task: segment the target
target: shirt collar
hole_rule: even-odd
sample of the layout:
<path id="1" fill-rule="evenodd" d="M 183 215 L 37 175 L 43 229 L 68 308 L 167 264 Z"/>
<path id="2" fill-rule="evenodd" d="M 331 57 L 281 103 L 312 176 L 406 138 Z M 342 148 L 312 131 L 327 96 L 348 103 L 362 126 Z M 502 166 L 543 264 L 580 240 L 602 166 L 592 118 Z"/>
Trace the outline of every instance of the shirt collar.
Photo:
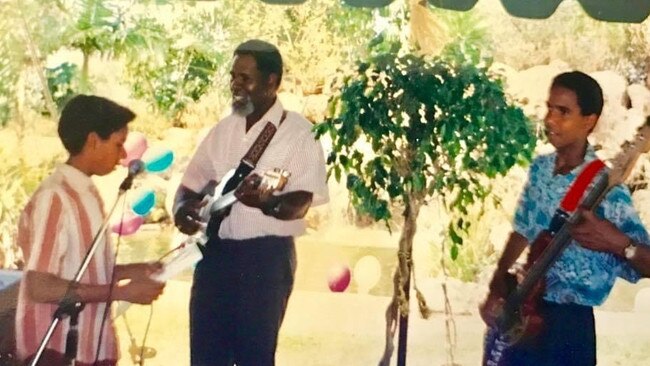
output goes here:
<path id="1" fill-rule="evenodd" d="M 582 163 L 571 170 L 571 171 L 567 176 L 571 175 L 572 176 L 579 174 L 586 165 L 587 164 L 595 159 L 598 159 L 594 147 L 588 143 L 586 149 L 584 159 Z M 554 163 L 557 158 L 557 150 L 553 154 L 553 159 L 550 161 Z"/>
<path id="2" fill-rule="evenodd" d="M 60 164 L 57 168 L 57 170 L 66 180 L 70 186 L 74 189 L 78 191 L 85 191 L 92 190 L 96 188 L 94 183 L 90 177 L 81 171 L 74 167 L 68 164 Z"/>
<path id="3" fill-rule="evenodd" d="M 280 120 L 281 120 L 284 109 L 281 102 L 280 103 L 279 97 L 276 97 L 276 101 L 260 120 L 260 122 L 265 122 L 263 123 L 265 126 L 267 121 L 273 123 L 276 128 L 279 127 Z"/>

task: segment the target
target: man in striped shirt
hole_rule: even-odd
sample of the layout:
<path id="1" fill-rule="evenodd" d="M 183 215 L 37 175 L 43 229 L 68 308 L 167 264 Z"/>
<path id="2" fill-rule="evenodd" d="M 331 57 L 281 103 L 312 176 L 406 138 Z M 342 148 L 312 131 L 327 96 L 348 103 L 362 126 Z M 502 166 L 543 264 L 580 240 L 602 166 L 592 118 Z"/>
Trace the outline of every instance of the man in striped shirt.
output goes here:
<path id="1" fill-rule="evenodd" d="M 245 179 L 235 193 L 238 200 L 216 231 L 210 232 L 203 259 L 196 267 L 190 305 L 191 364 L 195 366 L 269 366 L 274 364 L 278 333 L 292 288 L 296 266 L 294 237 L 305 232 L 304 217 L 309 207 L 325 203 L 329 200 L 323 151 L 311 130 L 312 124 L 297 113 L 285 111 L 276 95 L 282 78 L 282 58 L 276 46 L 258 40 L 243 42 L 235 51 L 230 83 L 233 113 L 213 127 L 196 151 L 188 166 L 176 195 L 174 212 L 176 225 L 183 233 L 192 234 L 200 228 L 198 210 L 202 196 L 199 192 L 212 181 L 219 181 L 229 170 L 236 168 L 267 123 L 272 123 L 277 130 L 250 176 Z M 266 171 L 277 167 L 292 173 L 283 191 L 272 194 L 256 187 L 255 181 Z"/>
<path id="2" fill-rule="evenodd" d="M 18 241 L 25 258 L 25 276 L 20 287 L 16 320 L 16 345 L 19 359 L 27 364 L 34 356 L 50 324 L 58 303 L 66 293 L 105 217 L 103 202 L 91 179 L 92 175 L 109 174 L 126 154 L 123 146 L 128 132 L 127 124 L 136 117 L 133 112 L 107 99 L 94 96 L 79 95 L 70 100 L 63 110 L 57 130 L 64 146 L 69 153 L 69 159 L 41 184 L 24 209 L 19 222 Z M 74 285 L 74 294 L 85 306 L 79 315 L 78 324 L 79 339 L 75 365 L 87 366 L 94 365 L 115 365 L 119 356 L 117 340 L 108 304 L 114 299 L 143 304 L 152 303 L 162 292 L 164 285 L 149 279 L 149 275 L 159 269 L 159 264 L 146 263 L 115 265 L 115 254 L 111 242 L 110 234 L 107 230 L 102 235 L 95 253 L 78 285 Z M 50 366 L 64 365 L 65 338 L 69 328 L 68 320 L 63 320 L 53 334 L 38 364 Z"/>

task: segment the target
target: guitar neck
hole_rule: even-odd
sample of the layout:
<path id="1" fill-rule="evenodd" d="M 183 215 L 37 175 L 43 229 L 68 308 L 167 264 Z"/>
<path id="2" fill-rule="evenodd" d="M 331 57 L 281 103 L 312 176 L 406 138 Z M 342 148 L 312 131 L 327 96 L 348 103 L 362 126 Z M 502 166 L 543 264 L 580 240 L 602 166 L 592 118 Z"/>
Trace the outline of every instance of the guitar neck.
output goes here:
<path id="1" fill-rule="evenodd" d="M 230 206 L 235 203 L 237 199 L 234 191 L 229 191 L 231 192 L 226 193 L 214 201 L 210 207 L 209 211 L 211 215 L 212 214 Z"/>
<path id="2" fill-rule="evenodd" d="M 571 241 L 569 229 L 571 225 L 579 220 L 580 218 L 578 213 L 574 213 L 568 219 L 564 221 L 560 227 L 552 237 L 546 248 L 534 262 L 530 267 L 526 276 L 509 297 L 506 302 L 506 307 L 517 309 L 525 300 L 538 282 L 548 271 Z M 599 204 L 611 187 L 609 180 L 609 175 L 606 171 L 596 178 L 592 188 L 582 200 L 581 205 L 584 209 L 592 210 Z"/>

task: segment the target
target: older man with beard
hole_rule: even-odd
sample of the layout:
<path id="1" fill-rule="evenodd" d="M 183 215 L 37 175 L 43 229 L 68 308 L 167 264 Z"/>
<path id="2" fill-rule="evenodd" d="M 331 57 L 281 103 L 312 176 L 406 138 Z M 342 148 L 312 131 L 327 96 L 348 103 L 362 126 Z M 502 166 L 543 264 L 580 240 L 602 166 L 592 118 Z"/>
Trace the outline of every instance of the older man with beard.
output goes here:
<path id="1" fill-rule="evenodd" d="M 185 234 L 194 234 L 201 226 L 199 212 L 203 192 L 212 182 L 222 180 L 228 172 L 246 162 L 243 158 L 269 123 L 275 127 L 275 133 L 253 169 L 236 191 L 237 202 L 233 204 L 228 215 L 215 224 L 208 225 L 208 241 L 204 250 L 204 256 L 195 269 L 190 305 L 191 365 L 230 366 L 259 366 L 274 365 L 278 334 L 292 288 L 296 266 L 294 237 L 305 232 L 304 217 L 309 207 L 328 202 L 328 195 L 323 149 L 311 130 L 312 124 L 296 112 L 285 111 L 276 95 L 282 78 L 282 58 L 276 46 L 260 40 L 250 40 L 239 45 L 235 51 L 231 72 L 232 113 L 214 126 L 199 146 L 187 168 L 175 198 L 174 215 L 176 226 Z M 278 167 L 292 174 L 282 193 L 270 193 L 257 185 L 261 173 Z"/>

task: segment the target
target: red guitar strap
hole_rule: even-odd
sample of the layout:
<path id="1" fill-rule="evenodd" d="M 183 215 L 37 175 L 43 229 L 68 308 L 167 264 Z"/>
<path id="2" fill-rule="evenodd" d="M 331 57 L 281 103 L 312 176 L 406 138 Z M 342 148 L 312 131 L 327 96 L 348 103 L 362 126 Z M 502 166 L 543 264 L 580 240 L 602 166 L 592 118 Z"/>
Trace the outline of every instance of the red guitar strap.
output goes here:
<path id="1" fill-rule="evenodd" d="M 561 209 L 566 213 L 571 214 L 577 208 L 587 188 L 601 169 L 605 167 L 605 165 L 600 159 L 594 159 L 582 170 L 567 192 L 560 205 Z"/>

